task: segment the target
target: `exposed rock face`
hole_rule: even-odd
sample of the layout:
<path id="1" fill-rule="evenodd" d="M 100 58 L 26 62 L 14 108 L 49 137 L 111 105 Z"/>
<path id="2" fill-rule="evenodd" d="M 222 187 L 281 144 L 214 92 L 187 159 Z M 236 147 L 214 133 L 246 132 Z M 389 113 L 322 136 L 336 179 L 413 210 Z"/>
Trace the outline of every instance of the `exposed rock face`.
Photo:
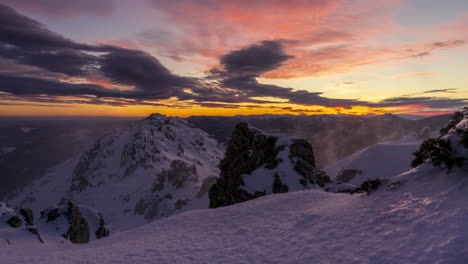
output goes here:
<path id="1" fill-rule="evenodd" d="M 5 222 L 7 223 L 13 228 L 17 228 L 21 226 L 22 224 L 22 220 L 18 217 L 20 216 L 15 215 L 11 217 Z"/>
<path id="2" fill-rule="evenodd" d="M 96 238 L 98 239 L 109 236 L 110 235 L 110 231 L 109 230 L 106 226 L 103 218 L 101 214 L 99 214 L 99 228 L 96 230 L 95 235 L 96 233 Z"/>
<path id="3" fill-rule="evenodd" d="M 101 214 L 92 209 L 77 205 L 71 202 L 69 202 L 64 205 L 57 207 L 53 207 L 41 212 L 41 217 L 40 219 L 44 224 L 53 226 L 52 230 L 54 230 L 60 235 L 76 244 L 88 243 L 92 239 L 98 239 L 109 235 L 109 231 L 105 224 Z"/>
<path id="4" fill-rule="evenodd" d="M 24 216 L 26 226 L 30 226 L 34 225 L 34 220 L 33 211 L 31 209 L 27 208 L 23 208 L 19 210 L 19 213 Z"/>
<path id="5" fill-rule="evenodd" d="M 209 190 L 210 204 L 211 208 L 230 205 L 252 199 L 267 194 L 295 191 L 302 189 L 318 188 L 330 182 L 330 178 L 324 173 L 315 168 L 315 161 L 312 146 L 307 140 L 279 135 L 267 134 L 244 123 L 240 123 L 236 127 L 229 142 L 225 158 L 220 162 L 221 176 Z"/>
<path id="6" fill-rule="evenodd" d="M 31 209 L 26 208 L 22 208 L 18 210 L 15 209 L 0 201 L 0 237 L 5 236 L 5 239 L 9 241 L 8 236 L 13 235 L 8 232 L 6 234 L 2 234 L 1 229 L 2 231 L 2 225 L 6 225 L 9 228 L 13 228 L 17 231 L 14 232 L 24 232 L 25 229 L 30 232 L 39 242 L 44 243 L 37 229 L 34 225 L 33 212 Z"/>
<path id="7" fill-rule="evenodd" d="M 88 222 L 82 217 L 80 209 L 71 202 L 68 205 L 68 210 L 66 216 L 69 220 L 70 224 L 66 237 L 73 243 L 85 243 L 89 242 L 89 229 Z"/>

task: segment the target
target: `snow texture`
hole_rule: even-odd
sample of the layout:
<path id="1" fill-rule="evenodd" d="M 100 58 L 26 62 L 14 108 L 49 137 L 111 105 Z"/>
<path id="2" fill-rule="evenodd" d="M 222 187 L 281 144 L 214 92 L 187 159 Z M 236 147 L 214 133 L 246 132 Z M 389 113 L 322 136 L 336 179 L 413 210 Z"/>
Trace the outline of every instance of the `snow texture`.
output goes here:
<path id="1" fill-rule="evenodd" d="M 33 208 L 38 218 L 38 212 L 46 208 L 69 200 L 94 209 L 102 213 L 107 224 L 118 230 L 123 230 L 139 226 L 159 218 L 168 216 L 187 207 L 192 208 L 208 208 L 207 192 L 210 185 L 219 174 L 218 163 L 225 153 L 217 141 L 201 130 L 195 127 L 180 118 L 154 114 L 145 119 L 134 123 L 130 128 L 115 131 L 101 138 L 85 153 L 58 166 L 8 201 L 12 205 Z"/>
<path id="2" fill-rule="evenodd" d="M 81 246 L 61 245 L 47 247 L 33 244 L 16 247 L 0 242 L 0 259 L 5 263 L 125 263 L 412 263 L 465 263 L 468 258 L 468 211 L 465 204 L 468 199 L 468 178 L 464 172 L 457 170 L 447 174 L 446 170 L 425 164 L 417 168 L 388 180 L 391 187 L 384 186 L 369 196 L 330 193 L 319 190 L 309 190 L 266 196 L 240 204 L 216 209 L 195 210 L 167 218 Z"/>

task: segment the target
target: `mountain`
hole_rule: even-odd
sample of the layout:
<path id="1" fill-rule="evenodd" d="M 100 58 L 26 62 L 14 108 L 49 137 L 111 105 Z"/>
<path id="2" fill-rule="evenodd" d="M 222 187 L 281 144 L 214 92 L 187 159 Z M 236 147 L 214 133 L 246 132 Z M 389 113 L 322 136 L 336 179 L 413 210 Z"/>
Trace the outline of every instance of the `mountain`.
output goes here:
<path id="1" fill-rule="evenodd" d="M 306 140 L 279 134 L 269 134 L 250 126 L 246 123 L 239 123 L 234 129 L 231 140 L 229 141 L 225 157 L 220 163 L 221 175 L 209 190 L 210 207 L 214 208 L 242 202 L 269 194 L 296 191 L 306 189 L 319 188 L 330 181 L 328 176 L 315 168 L 315 160 L 312 145 Z"/>
<path id="2" fill-rule="evenodd" d="M 92 208 L 102 213 L 108 224 L 118 229 L 127 229 L 191 208 L 208 208 L 207 191 L 219 175 L 218 162 L 224 155 L 224 151 L 217 141 L 206 133 L 180 118 L 153 114 L 147 118 L 133 123 L 125 128 L 116 130 L 100 138 L 83 154 L 61 164 L 17 194 L 9 203 L 24 207 L 33 208 L 36 213 L 45 208 L 70 201 Z"/>
<path id="3" fill-rule="evenodd" d="M 0 239 L 0 260 L 7 263 L 64 263 L 285 263 L 465 263 L 468 258 L 468 234 L 466 202 L 468 198 L 468 110 L 451 120 L 438 137 L 424 140 L 416 151 L 416 159 L 408 161 L 414 168 L 397 175 L 388 175 L 382 179 L 372 192 L 355 194 L 326 192 L 319 188 L 267 195 L 241 203 L 214 209 L 194 210 L 173 215 L 131 230 L 123 231 L 78 247 L 69 243 L 44 246 L 34 240 L 26 239 L 16 246 Z M 260 145 L 259 150 L 273 145 L 269 143 L 276 136 L 264 137 L 263 133 L 243 124 L 240 130 L 246 133 L 241 139 L 249 139 L 252 133 Z M 375 161 L 370 155 L 366 160 L 357 154 L 365 167 L 370 168 Z M 377 153 L 392 159 L 395 155 L 383 155 L 393 149 L 376 147 Z M 254 156 L 249 156 L 253 160 L 261 160 Z M 389 142 L 393 145 L 405 142 Z M 246 155 L 252 147 L 246 147 Z M 11 213 L 12 209 L 6 209 L 7 213 Z M 276 143 L 271 151 L 278 147 Z M 277 142 L 284 142 L 278 137 Z M 251 142 L 244 141 L 246 146 Z M 384 165 L 382 173 L 387 169 Z"/>
<path id="4" fill-rule="evenodd" d="M 0 200 L 4 200 L 8 194 L 17 189 L 20 189 L 46 174 L 48 169 L 52 168 L 83 152 L 99 137 L 106 134 L 111 129 L 118 129 L 127 127 L 130 121 L 135 121 L 135 118 L 115 117 L 8 117 L 0 116 Z"/>
<path id="5" fill-rule="evenodd" d="M 419 120 L 409 120 L 390 114 L 369 116 L 335 115 L 317 115 L 277 116 L 273 115 L 253 116 L 219 117 L 199 116 L 187 117 L 188 121 L 212 135 L 220 142 L 227 142 L 233 130 L 238 123 L 244 122 L 267 133 L 280 133 L 305 139 L 311 142 L 315 151 L 316 168 L 324 168 L 360 150 L 378 143 L 398 140 L 412 134 L 420 134 L 422 130 L 427 132 L 428 136 L 446 124 L 451 115 L 435 116 Z"/>

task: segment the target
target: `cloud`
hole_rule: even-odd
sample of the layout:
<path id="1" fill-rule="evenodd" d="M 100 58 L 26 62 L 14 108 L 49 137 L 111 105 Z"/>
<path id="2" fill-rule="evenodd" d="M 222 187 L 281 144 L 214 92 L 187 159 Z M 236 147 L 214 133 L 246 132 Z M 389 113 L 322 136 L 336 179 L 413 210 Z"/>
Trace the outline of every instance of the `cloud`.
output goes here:
<path id="1" fill-rule="evenodd" d="M 281 44 L 277 41 L 263 41 L 259 44 L 256 44 L 242 49 L 233 51 L 222 56 L 220 61 L 225 70 L 229 74 L 234 74 L 253 75 L 258 76 L 265 72 L 272 70 L 281 66 L 283 62 L 293 57 L 291 55 L 286 55 Z"/>
<path id="2" fill-rule="evenodd" d="M 438 74 L 435 72 L 413 72 L 414 73 L 397 74 L 399 75 L 390 76 L 390 78 L 406 78 L 411 77 L 426 76 Z"/>
<path id="3" fill-rule="evenodd" d="M 13 101 L 20 99 L 32 102 L 43 103 L 104 104 L 116 106 L 139 105 L 168 106 L 158 100 L 174 97 L 207 107 L 226 107 L 235 108 L 236 104 L 247 103 L 257 104 L 278 102 L 270 98 L 277 98 L 292 104 L 308 106 L 314 105 L 348 108 L 354 106 L 383 107 L 414 104 L 427 105 L 433 107 L 459 107 L 465 105 L 467 100 L 459 99 L 401 96 L 374 103 L 353 99 L 336 99 L 324 97 L 321 92 L 313 92 L 260 83 L 257 79 L 261 77 L 286 78 L 311 75 L 339 70 L 347 70 L 358 65 L 367 65 L 385 59 L 406 57 L 424 50 L 442 49 L 465 44 L 458 41 L 444 42 L 422 46 L 406 47 L 399 47 L 398 51 L 390 49 L 369 49 L 356 47 L 352 44 L 338 45 L 326 45 L 311 49 L 295 46 L 301 44 L 296 40 L 279 39 L 275 40 L 266 39 L 230 51 L 219 57 L 218 65 L 209 70 L 207 78 L 190 78 L 174 74 L 163 65 L 158 59 L 143 51 L 119 47 L 114 45 L 92 45 L 76 42 L 49 30 L 38 22 L 20 14 L 11 8 L 0 4 L 0 56 L 3 60 L 0 64 L 0 98 Z M 317 8 L 328 8 L 328 1 L 316 1 Z M 203 8 L 222 8 L 215 2 L 211 5 Z M 270 8 L 257 1 L 258 8 Z M 189 107 L 181 104 L 173 107 Z M 303 5 L 308 5 L 308 1 L 303 1 Z"/>
<path id="4" fill-rule="evenodd" d="M 194 86 L 197 82 L 193 79 L 179 76 L 173 74 L 156 59 L 148 54 L 141 51 L 118 49 L 110 52 L 100 58 L 100 70 L 104 75 L 112 80 L 116 83 L 128 85 L 135 85 L 137 90 L 143 92 L 146 98 L 159 99 L 169 98 L 178 94 L 182 89 Z"/>
<path id="5" fill-rule="evenodd" d="M 288 100 L 292 103 L 307 105 L 340 106 L 350 106 L 360 102 L 356 100 L 338 99 L 331 99 L 322 97 L 320 92 L 311 92 L 303 90 L 296 91 L 291 88 L 287 88 L 273 85 L 259 83 L 256 78 L 269 71 L 274 70 L 279 67 L 287 60 L 293 57 L 285 54 L 283 46 L 279 41 L 261 41 L 260 43 L 248 46 L 228 53 L 222 56 L 220 60 L 221 69 L 217 68 L 213 68 L 209 73 L 213 74 L 212 78 L 217 79 L 221 87 L 232 89 L 234 93 L 241 95 L 247 98 L 254 97 L 274 97 Z"/>
<path id="6" fill-rule="evenodd" d="M 97 96 L 136 98 L 159 99 L 166 99 L 181 93 L 184 88 L 196 85 L 196 81 L 192 79 L 175 75 L 162 65 L 157 59 L 142 51 L 126 49 L 110 45 L 89 45 L 75 42 L 53 32 L 49 30 L 39 23 L 18 13 L 11 8 L 0 4 L 0 56 L 15 63 L 40 68 L 45 70 L 39 74 L 44 77 L 50 73 L 57 73 L 72 77 L 87 77 L 101 75 L 116 84 L 134 85 L 135 91 L 124 93 L 94 85 L 87 84 L 77 85 L 54 81 L 48 81 L 38 78 L 29 80 L 37 86 L 24 82 L 25 78 L 21 79 L 17 76 L 5 76 L 6 72 L 1 76 L 3 83 L 10 86 L 0 86 L 0 90 L 15 93 L 12 88 L 16 89 L 17 93 L 39 93 L 55 95 L 67 93 L 76 95 L 80 93 L 91 94 Z M 24 86 L 14 85 L 14 81 Z M 50 88 L 45 87 L 50 84 Z"/>
<path id="7" fill-rule="evenodd" d="M 444 89 L 430 90 L 422 92 L 425 94 L 434 93 L 456 93 L 456 90 L 458 89 L 452 88 L 447 88 L 449 89 Z"/>
<path id="8" fill-rule="evenodd" d="M 451 98 L 431 97 L 394 97 L 392 98 L 388 98 L 377 103 L 368 104 L 368 106 L 375 107 L 390 107 L 410 105 L 416 105 L 428 107 L 436 109 L 450 109 L 459 108 L 464 106 L 468 103 L 468 99 Z"/>
<path id="9" fill-rule="evenodd" d="M 97 1 L 93 0 L 67 1 L 43 0 L 2 0 L 3 3 L 20 9 L 25 10 L 55 18 L 62 19 L 67 19 L 87 15 L 102 17 L 103 16 L 108 16 L 112 14 L 115 8 L 114 1 L 112 0 L 101 0 Z"/>

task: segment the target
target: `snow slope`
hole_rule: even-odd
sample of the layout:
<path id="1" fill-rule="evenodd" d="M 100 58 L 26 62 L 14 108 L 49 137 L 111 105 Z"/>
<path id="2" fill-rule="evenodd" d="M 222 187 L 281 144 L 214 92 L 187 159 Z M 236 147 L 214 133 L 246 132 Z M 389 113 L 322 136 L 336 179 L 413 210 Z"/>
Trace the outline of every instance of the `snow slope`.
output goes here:
<path id="1" fill-rule="evenodd" d="M 216 209 L 195 210 L 167 218 L 81 246 L 61 246 L 60 250 L 34 245 L 12 247 L 0 241 L 0 259 L 5 263 L 124 263 L 356 263 L 465 263 L 468 258 L 468 212 L 466 202 L 468 198 L 468 178 L 462 170 L 454 170 L 449 174 L 443 169 L 426 164 L 389 180 L 387 184 L 368 196 L 330 193 L 319 190 L 309 190 L 266 196 L 240 204 Z M 400 182 L 392 188 L 385 186 L 393 182 Z"/>
<path id="2" fill-rule="evenodd" d="M 78 204 L 93 208 L 103 214 L 106 223 L 119 230 L 129 229 L 172 214 L 186 207 L 191 208 L 208 208 L 207 192 L 209 187 L 219 175 L 218 163 L 225 153 L 217 141 L 204 132 L 180 118 L 153 114 L 147 118 L 133 123 L 129 128 L 114 131 L 99 139 L 83 154 L 62 164 L 51 170 L 48 174 L 34 182 L 8 201 L 11 205 L 32 208 L 38 218 L 40 210 L 71 200 Z"/>
<path id="3" fill-rule="evenodd" d="M 341 170 L 358 170 L 361 172 L 348 182 L 357 186 L 368 179 L 381 178 L 387 178 L 407 171 L 411 169 L 411 160 L 415 157 L 411 154 L 417 150 L 421 141 L 413 136 L 409 136 L 401 140 L 376 144 L 359 151 L 339 161 L 334 164 L 323 169 L 332 179 L 336 179 Z"/>

